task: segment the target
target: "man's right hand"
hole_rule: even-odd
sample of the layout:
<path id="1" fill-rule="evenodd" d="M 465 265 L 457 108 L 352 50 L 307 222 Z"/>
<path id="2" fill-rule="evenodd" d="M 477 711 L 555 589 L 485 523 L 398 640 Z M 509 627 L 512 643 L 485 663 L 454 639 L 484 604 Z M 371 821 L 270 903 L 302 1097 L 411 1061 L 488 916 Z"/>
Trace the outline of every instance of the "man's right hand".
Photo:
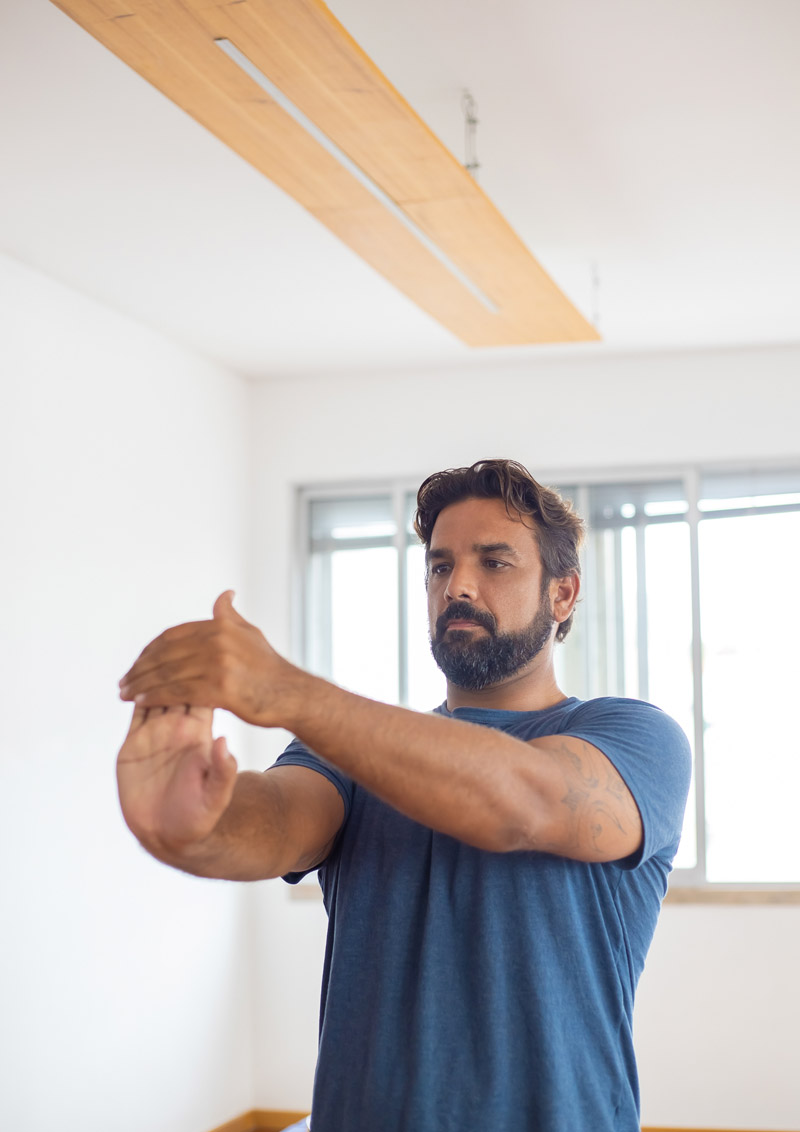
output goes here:
<path id="1" fill-rule="evenodd" d="M 180 706 L 167 708 L 135 708 L 130 729 L 117 759 L 117 774 L 120 800 L 124 817 L 131 830 L 149 851 L 163 860 L 170 861 L 176 855 L 189 854 L 212 834 L 231 801 L 237 777 L 237 761 L 228 753 L 225 739 L 212 739 L 212 709 Z"/>
<path id="2" fill-rule="evenodd" d="M 146 849 L 159 860 L 196 875 L 234 880 L 260 880 L 311 867 L 325 857 L 344 819 L 344 806 L 336 786 L 316 771 L 300 766 L 275 766 L 266 773 L 238 772 L 236 761 L 228 752 L 224 739 L 212 739 L 212 708 L 181 707 L 135 708 L 130 730 L 118 756 L 117 773 L 120 800 L 126 823 Z"/>

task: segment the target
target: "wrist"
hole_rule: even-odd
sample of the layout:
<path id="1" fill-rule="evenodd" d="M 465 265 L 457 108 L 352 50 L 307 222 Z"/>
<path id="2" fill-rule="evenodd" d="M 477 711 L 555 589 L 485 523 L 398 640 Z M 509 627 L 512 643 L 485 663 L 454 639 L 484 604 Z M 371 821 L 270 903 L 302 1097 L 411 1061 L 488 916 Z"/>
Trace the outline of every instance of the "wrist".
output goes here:
<path id="1" fill-rule="evenodd" d="M 185 835 L 177 836 L 172 832 L 159 829 L 134 828 L 129 822 L 129 828 L 141 845 L 153 856 L 165 863 L 186 869 L 193 863 L 197 863 L 209 856 L 209 835 L 205 832 L 194 835 Z"/>
<path id="2" fill-rule="evenodd" d="M 282 669 L 273 681 L 269 693 L 269 701 L 265 706 L 259 717 L 259 725 L 267 727 L 280 727 L 296 735 L 327 688 L 332 686 L 323 679 L 310 673 L 282 658 Z"/>

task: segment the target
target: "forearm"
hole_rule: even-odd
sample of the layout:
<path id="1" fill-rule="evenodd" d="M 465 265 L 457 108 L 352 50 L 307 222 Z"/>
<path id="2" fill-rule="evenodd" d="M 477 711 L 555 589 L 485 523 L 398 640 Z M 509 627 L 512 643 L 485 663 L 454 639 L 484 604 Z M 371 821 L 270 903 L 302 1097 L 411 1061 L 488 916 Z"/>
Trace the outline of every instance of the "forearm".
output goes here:
<path id="1" fill-rule="evenodd" d="M 540 814 L 544 831 L 545 800 L 553 784 L 547 755 L 538 755 L 529 745 L 501 732 L 433 714 L 424 714 L 380 703 L 349 693 L 327 682 L 298 670 L 294 689 L 287 699 L 285 727 L 299 737 L 306 745 L 384 801 L 419 823 L 481 848 L 498 851 L 530 847 Z"/>
<path id="2" fill-rule="evenodd" d="M 290 840 L 287 835 L 284 809 L 279 784 L 266 775 L 252 772 L 240 772 L 237 776 L 231 801 L 210 834 L 200 839 L 179 842 L 156 829 L 131 828 L 142 845 L 156 858 L 169 865 L 197 876 L 240 881 L 266 879 L 283 875 L 295 866 Z"/>
<path id="3" fill-rule="evenodd" d="M 215 602 L 213 620 L 174 627 L 149 644 L 120 683 L 122 699 L 135 702 L 140 727 L 153 707 L 192 714 L 222 707 L 255 725 L 286 728 L 358 783 L 408 817 L 479 848 L 496 851 L 534 849 L 585 861 L 611 861 L 627 857 L 641 845 L 642 825 L 636 802 L 611 760 L 588 740 L 558 733 L 524 741 L 499 731 L 436 715 L 424 715 L 358 697 L 300 670 L 278 655 L 257 629 L 237 615 L 228 591 Z M 196 789 L 201 823 L 204 797 L 223 794 L 211 832 L 188 849 L 148 845 L 163 860 L 202 875 L 255 879 L 311 867 L 325 858 L 344 819 L 344 806 L 334 784 L 311 769 L 287 766 L 270 771 L 267 792 L 244 775 L 231 803 L 224 750 L 207 759 L 210 735 L 203 738 Z M 135 771 L 133 791 L 147 794 L 145 809 L 159 803 L 159 789 L 144 790 L 148 775 Z M 133 760 L 150 758 L 147 747 L 137 755 L 134 743 Z M 171 738 L 164 748 L 168 763 L 175 745 Z M 217 787 L 206 771 L 216 766 Z M 181 810 L 182 787 L 175 792 Z"/>

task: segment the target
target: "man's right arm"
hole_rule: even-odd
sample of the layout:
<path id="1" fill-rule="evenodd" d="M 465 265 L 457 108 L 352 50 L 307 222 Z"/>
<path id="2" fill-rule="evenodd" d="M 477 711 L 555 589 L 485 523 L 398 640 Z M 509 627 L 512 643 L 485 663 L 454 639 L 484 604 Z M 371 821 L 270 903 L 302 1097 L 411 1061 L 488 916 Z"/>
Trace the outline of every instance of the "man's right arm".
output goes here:
<path id="1" fill-rule="evenodd" d="M 278 766 L 265 773 L 237 772 L 235 759 L 228 754 L 224 739 L 212 740 L 210 709 L 180 708 L 145 710 L 137 708 L 117 763 L 120 802 L 126 823 L 145 848 L 161 861 L 195 875 L 235 880 L 265 879 L 311 868 L 325 858 L 344 819 L 344 804 L 335 786 L 313 770 L 296 766 Z"/>

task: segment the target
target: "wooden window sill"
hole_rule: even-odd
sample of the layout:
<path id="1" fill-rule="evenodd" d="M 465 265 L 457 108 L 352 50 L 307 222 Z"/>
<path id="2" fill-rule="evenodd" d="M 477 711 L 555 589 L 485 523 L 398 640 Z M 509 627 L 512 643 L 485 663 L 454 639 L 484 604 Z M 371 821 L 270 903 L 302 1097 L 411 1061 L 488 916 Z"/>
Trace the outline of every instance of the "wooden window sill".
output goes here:
<path id="1" fill-rule="evenodd" d="M 800 905 L 800 886 L 785 886 L 710 885 L 706 886 L 673 885 L 669 889 L 664 903 L 668 905 L 683 904 L 736 905 Z"/>

